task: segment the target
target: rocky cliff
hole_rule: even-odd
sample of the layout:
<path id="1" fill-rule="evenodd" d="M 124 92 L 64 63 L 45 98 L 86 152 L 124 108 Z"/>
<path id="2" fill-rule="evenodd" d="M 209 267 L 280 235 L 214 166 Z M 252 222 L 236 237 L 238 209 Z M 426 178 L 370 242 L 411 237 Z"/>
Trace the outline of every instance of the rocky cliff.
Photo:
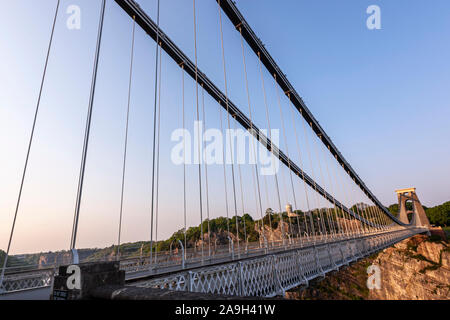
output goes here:
<path id="1" fill-rule="evenodd" d="M 447 242 L 431 237 L 418 235 L 401 242 L 376 254 L 333 273 L 328 274 L 326 278 L 313 281 L 307 289 L 294 289 L 286 293 L 286 298 L 302 300 L 307 299 L 329 299 L 333 300 L 352 299 L 360 299 L 381 300 L 385 299 L 396 300 L 403 300 L 407 299 L 422 300 L 450 299 L 450 248 Z M 371 264 L 379 266 L 380 272 L 380 289 L 368 289 L 367 284 L 368 277 L 367 269 Z"/>

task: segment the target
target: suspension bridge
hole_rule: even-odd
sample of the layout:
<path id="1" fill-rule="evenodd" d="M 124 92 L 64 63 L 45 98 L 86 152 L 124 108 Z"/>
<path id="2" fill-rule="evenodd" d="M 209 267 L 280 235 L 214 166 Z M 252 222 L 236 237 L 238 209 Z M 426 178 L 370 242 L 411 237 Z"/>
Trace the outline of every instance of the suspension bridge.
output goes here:
<path id="1" fill-rule="evenodd" d="M 26 179 L 36 126 L 39 122 L 39 109 L 56 30 L 61 9 L 59 0 L 56 7 L 33 120 L 7 248 L 0 279 L 0 299 L 48 298 L 59 266 L 84 263 L 77 243 L 80 219 L 84 218 L 82 204 L 96 97 L 100 58 L 105 54 L 102 50 L 106 6 L 115 6 L 124 11 L 132 23 L 125 128 L 122 159 L 118 232 L 114 256 L 103 257 L 103 261 L 120 261 L 120 268 L 126 272 L 126 281 L 134 286 L 227 295 L 272 297 L 292 288 L 308 284 L 313 279 L 379 251 L 413 235 L 428 232 L 430 226 L 414 188 L 398 190 L 400 213 L 398 219 L 380 202 L 339 151 L 233 2 L 229 0 L 216 0 L 217 11 L 209 14 L 217 14 L 223 83 L 220 87 L 199 68 L 197 46 L 201 46 L 198 37 L 196 1 L 193 0 L 193 60 L 173 42 L 160 26 L 159 0 L 155 22 L 135 0 L 101 1 L 96 45 L 76 194 L 69 255 L 44 265 L 8 265 L 17 220 L 20 216 L 22 191 L 26 186 Z M 188 103 L 185 98 L 186 81 L 193 81 L 193 117 L 199 124 L 198 130 L 206 130 L 205 96 L 213 102 L 208 105 L 209 111 L 220 115 L 220 133 L 239 128 L 245 131 L 250 153 L 256 156 L 261 148 L 281 165 L 269 175 L 261 173 L 261 164 L 256 160 L 244 165 L 235 160 L 237 153 L 229 143 L 222 147 L 222 162 L 218 166 L 224 176 L 211 178 L 213 169 L 205 160 L 190 165 L 183 150 L 182 178 L 173 183 L 181 186 L 181 193 L 170 196 L 180 200 L 181 208 L 170 218 L 180 222 L 181 231 L 166 250 L 159 248 L 158 227 L 162 215 L 160 182 L 165 179 L 161 170 L 162 145 L 161 130 L 166 125 L 160 121 L 165 105 L 161 98 L 162 68 L 163 57 L 180 71 L 180 78 L 172 81 L 181 87 L 181 101 L 177 102 L 178 113 L 170 116 L 181 118 L 184 145 L 187 141 Z M 145 32 L 146 40 L 155 44 L 154 101 L 144 101 L 153 112 L 149 125 L 152 129 L 151 148 L 151 182 L 149 220 L 148 254 L 141 249 L 138 255 L 129 256 L 121 251 L 126 183 L 133 73 L 137 68 L 134 53 L 138 28 Z M 227 215 L 225 230 L 213 230 L 213 184 L 223 185 L 224 206 L 220 210 Z M 228 75 L 230 65 L 238 65 L 243 75 L 241 85 L 246 95 L 243 105 L 233 102 Z M 241 60 L 227 60 L 223 29 L 231 24 L 240 40 Z M 200 231 L 194 242 L 189 239 L 189 213 L 198 219 Z M 251 58 L 256 71 L 259 93 L 253 93 L 248 79 Z M 193 142 L 195 156 L 204 160 L 207 148 L 203 139 Z M 187 208 L 191 200 L 188 194 L 195 184 L 195 209 Z M 406 209 L 406 200 L 414 203 L 411 219 Z M 195 167 L 194 179 L 188 179 L 188 166 Z M 277 142 L 272 129 L 280 129 L 281 142 Z M 268 95 L 269 85 L 275 94 L 273 103 Z M 254 104 L 256 94 L 263 104 Z M 275 112 L 279 118 L 272 119 Z"/>

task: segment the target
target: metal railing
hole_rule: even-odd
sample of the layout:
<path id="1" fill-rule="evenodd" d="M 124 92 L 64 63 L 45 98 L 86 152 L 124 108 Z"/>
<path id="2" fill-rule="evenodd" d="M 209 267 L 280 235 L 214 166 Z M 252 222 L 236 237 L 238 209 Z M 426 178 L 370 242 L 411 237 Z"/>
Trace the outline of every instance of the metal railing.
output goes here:
<path id="1" fill-rule="evenodd" d="M 295 251 L 303 262 L 300 267 L 305 271 L 302 279 L 310 280 L 320 270 L 321 274 L 330 269 L 335 269 L 342 265 L 367 255 L 372 252 L 379 250 L 380 239 L 394 235 L 392 241 L 384 242 L 390 245 L 415 234 L 428 231 L 424 228 L 411 228 L 397 227 L 388 231 L 367 233 L 359 236 L 345 235 L 329 236 L 323 235 L 298 238 L 291 238 L 290 242 L 281 240 L 249 243 L 238 251 L 229 245 L 216 245 L 209 255 L 202 255 L 198 248 L 190 248 L 179 251 L 171 250 L 158 253 L 151 262 L 149 256 L 129 257 L 123 257 L 120 261 L 120 268 L 126 272 L 126 279 L 135 281 L 147 277 L 152 277 L 151 283 L 170 288 L 185 288 L 181 283 L 170 285 L 174 278 L 186 279 L 186 273 L 180 275 L 176 273 L 201 268 L 219 268 L 223 274 L 230 266 L 230 261 L 234 267 L 240 263 L 249 268 L 248 260 L 255 264 L 253 268 L 260 269 L 262 260 L 266 264 L 268 257 L 276 256 L 285 259 L 287 265 L 275 263 L 277 272 L 288 267 L 293 269 L 292 255 Z M 7 270 L 0 294 L 37 289 L 52 286 L 54 276 L 57 272 L 59 265 L 54 264 L 41 269 L 16 271 L 19 266 Z M 111 256 L 96 261 L 115 261 L 117 257 Z M 255 292 L 245 286 L 238 292 Z M 294 278 L 282 280 L 288 283 L 297 283 Z M 312 266 L 312 257 L 319 262 Z M 167 278 L 163 277 L 168 274 L 176 274 Z M 267 292 L 267 288 L 260 292 Z M 250 282 L 256 281 L 253 277 Z"/>
<path id="2" fill-rule="evenodd" d="M 405 228 L 398 230 L 363 236 L 363 237 L 343 239 L 336 242 L 324 242 L 279 252 L 271 252 L 265 255 L 248 259 L 244 259 L 234 262 L 194 269 L 135 283 L 133 286 L 215 294 L 245 296 L 261 296 L 270 297 L 283 294 L 287 290 L 303 285 L 307 286 L 310 281 L 331 271 L 383 249 L 412 236 L 427 230 L 423 228 Z"/>

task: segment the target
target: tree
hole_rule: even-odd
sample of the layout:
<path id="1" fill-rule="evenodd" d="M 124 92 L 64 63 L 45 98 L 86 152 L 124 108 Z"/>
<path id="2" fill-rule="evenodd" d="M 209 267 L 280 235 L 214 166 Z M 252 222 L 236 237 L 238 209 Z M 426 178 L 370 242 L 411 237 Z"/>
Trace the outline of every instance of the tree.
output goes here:
<path id="1" fill-rule="evenodd" d="M 437 225 L 440 226 L 448 226 L 450 223 L 450 201 L 441 205 L 426 209 L 426 213 L 428 218 L 429 218 L 431 224 Z"/>
<path id="2" fill-rule="evenodd" d="M 399 208 L 398 204 L 393 204 L 388 207 L 388 209 L 392 215 L 397 216 L 398 216 L 399 212 Z"/>

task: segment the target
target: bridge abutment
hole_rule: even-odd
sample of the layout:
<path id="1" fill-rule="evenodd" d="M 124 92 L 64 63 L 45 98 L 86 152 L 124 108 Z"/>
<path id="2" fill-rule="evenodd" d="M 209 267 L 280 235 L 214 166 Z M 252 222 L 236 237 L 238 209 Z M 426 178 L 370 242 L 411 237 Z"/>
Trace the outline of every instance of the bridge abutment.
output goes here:
<path id="1" fill-rule="evenodd" d="M 60 266 L 58 274 L 54 278 L 53 288 L 50 300 L 81 300 L 90 299 L 94 291 L 103 286 L 114 285 L 123 286 L 125 283 L 125 271 L 120 270 L 120 261 L 112 262 L 90 263 L 66 266 Z"/>

